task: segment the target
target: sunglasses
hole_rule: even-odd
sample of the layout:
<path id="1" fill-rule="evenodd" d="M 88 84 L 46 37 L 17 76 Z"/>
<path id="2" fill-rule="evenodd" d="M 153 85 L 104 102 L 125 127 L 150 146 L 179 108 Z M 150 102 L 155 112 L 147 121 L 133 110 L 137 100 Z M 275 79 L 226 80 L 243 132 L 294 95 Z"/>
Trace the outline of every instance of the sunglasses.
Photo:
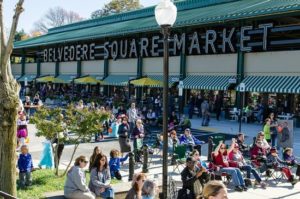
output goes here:
<path id="1" fill-rule="evenodd" d="M 227 149 L 223 147 L 221 148 L 219 149 Z"/>
<path id="2" fill-rule="evenodd" d="M 81 160 L 82 162 L 87 163 L 89 162 L 85 160 Z"/>

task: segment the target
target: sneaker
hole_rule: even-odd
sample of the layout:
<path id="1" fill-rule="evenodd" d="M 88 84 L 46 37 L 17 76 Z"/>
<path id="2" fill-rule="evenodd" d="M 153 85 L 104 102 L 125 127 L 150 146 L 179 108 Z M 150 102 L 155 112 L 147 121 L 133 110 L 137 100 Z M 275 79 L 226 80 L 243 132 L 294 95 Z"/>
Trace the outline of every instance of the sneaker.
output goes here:
<path id="1" fill-rule="evenodd" d="M 261 188 L 266 189 L 267 183 L 263 182 L 260 183 Z"/>
<path id="2" fill-rule="evenodd" d="M 242 187 L 244 191 L 247 191 L 248 189 L 244 184 Z"/>
<path id="3" fill-rule="evenodd" d="M 296 179 L 295 179 L 291 180 L 292 187 L 293 186 L 299 181 Z"/>
<path id="4" fill-rule="evenodd" d="M 239 186 L 236 186 L 235 188 L 235 192 L 236 191 L 242 192 L 243 191 L 243 187 Z"/>

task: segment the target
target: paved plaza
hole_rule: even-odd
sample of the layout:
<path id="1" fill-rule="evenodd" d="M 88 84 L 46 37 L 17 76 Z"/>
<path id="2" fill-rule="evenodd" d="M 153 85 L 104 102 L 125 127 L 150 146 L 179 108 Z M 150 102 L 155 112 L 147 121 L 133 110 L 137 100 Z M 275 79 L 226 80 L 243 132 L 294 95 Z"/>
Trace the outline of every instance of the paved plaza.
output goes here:
<path id="1" fill-rule="evenodd" d="M 300 182 L 293 187 L 292 188 L 291 184 L 284 181 L 276 185 L 271 180 L 267 189 L 265 190 L 258 187 L 252 187 L 246 192 L 239 193 L 232 190 L 232 184 L 229 185 L 229 199 L 239 199 L 243 196 L 243 199 L 253 198 L 258 199 L 271 199 L 275 198 L 300 199 Z M 192 127 L 196 129 L 200 129 L 213 132 L 221 132 L 235 134 L 238 129 L 238 123 L 235 121 L 231 121 L 225 120 L 217 121 L 213 119 L 209 127 L 201 127 L 201 119 L 192 119 Z M 107 139 L 101 142 L 80 144 L 75 156 L 81 155 L 90 156 L 95 146 L 99 146 L 106 155 L 109 155 L 110 150 L 114 148 L 119 149 L 119 142 L 115 139 Z M 33 156 L 35 166 L 37 166 L 42 149 L 42 143 L 44 138 L 35 137 L 36 130 L 33 125 L 29 125 L 30 133 L 30 151 Z M 148 176 L 151 178 L 156 179 L 159 184 L 161 183 L 162 173 L 162 162 L 160 156 L 155 156 L 150 164 Z M 247 136 L 247 143 L 251 143 L 253 136 L 262 128 L 260 124 L 248 124 L 242 123 L 242 130 Z M 129 189 L 131 183 L 127 183 L 128 177 L 128 160 L 124 165 L 121 171 L 123 178 L 123 183 L 115 185 L 115 189 L 121 191 L 125 191 Z M 73 145 L 67 145 L 64 150 L 61 162 L 61 168 L 64 169 L 69 161 L 70 155 L 73 149 Z M 300 154 L 300 128 L 294 128 L 294 149 L 296 155 Z M 170 175 L 179 187 L 181 183 L 180 174 L 177 169 L 174 173 L 173 170 L 173 166 L 169 166 L 169 177 Z M 205 144 L 202 149 L 202 159 L 207 160 L 207 144 Z M 135 164 L 135 172 L 140 172 L 142 169 L 142 164 Z"/>

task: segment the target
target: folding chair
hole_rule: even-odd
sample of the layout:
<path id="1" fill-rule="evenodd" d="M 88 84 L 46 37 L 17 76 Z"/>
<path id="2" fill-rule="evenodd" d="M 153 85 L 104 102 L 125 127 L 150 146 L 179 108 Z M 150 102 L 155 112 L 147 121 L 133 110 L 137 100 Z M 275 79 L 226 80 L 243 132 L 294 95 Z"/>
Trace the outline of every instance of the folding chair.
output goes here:
<path id="1" fill-rule="evenodd" d="M 277 167 L 275 167 L 272 165 L 267 164 L 267 168 L 265 180 L 267 181 L 274 180 L 275 184 L 279 184 L 278 183 L 283 181 L 283 179 L 287 179 L 285 175 L 282 171 L 281 168 Z"/>
<path id="2" fill-rule="evenodd" d="M 213 153 L 211 153 L 211 160 L 213 161 L 209 162 L 209 168 L 210 172 L 212 172 L 215 176 L 215 178 L 218 178 L 218 176 L 221 181 L 222 179 L 222 182 L 226 185 L 228 185 L 229 184 L 231 180 L 231 176 L 228 173 L 220 171 L 221 170 L 217 170 L 217 165 L 215 165 L 215 158 Z"/>
<path id="3" fill-rule="evenodd" d="M 186 152 L 187 154 L 186 146 L 184 145 L 178 145 L 174 148 L 173 161 L 176 163 L 173 166 L 173 172 L 175 172 L 176 168 L 180 173 L 179 167 L 180 165 L 185 164 L 186 160 Z"/>

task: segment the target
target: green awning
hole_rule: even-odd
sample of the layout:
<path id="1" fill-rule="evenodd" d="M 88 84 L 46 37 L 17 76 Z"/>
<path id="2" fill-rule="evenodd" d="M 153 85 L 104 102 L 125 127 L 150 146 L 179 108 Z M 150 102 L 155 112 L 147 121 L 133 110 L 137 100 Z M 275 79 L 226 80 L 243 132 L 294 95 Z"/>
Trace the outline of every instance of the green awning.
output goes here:
<path id="1" fill-rule="evenodd" d="M 121 86 L 127 86 L 129 81 L 130 80 L 136 78 L 134 75 L 130 76 L 131 75 L 110 75 L 103 80 L 104 85 Z"/>
<path id="2" fill-rule="evenodd" d="M 88 76 L 83 76 L 74 80 L 74 83 L 77 84 L 90 84 L 95 85 L 99 83 L 103 83 L 102 78 L 103 80 L 103 76 L 93 75 L 86 75 Z"/>
<path id="3" fill-rule="evenodd" d="M 29 82 L 33 81 L 36 77 L 36 75 L 32 74 L 26 74 L 24 75 L 20 78 L 17 80 L 20 82 L 25 82 L 25 78 L 27 78 L 27 82 Z"/>
<path id="4" fill-rule="evenodd" d="M 175 82 L 179 82 L 180 78 L 179 80 L 180 76 L 178 75 L 169 75 L 169 87 L 171 87 Z M 164 78 L 164 76 L 162 75 L 148 75 L 149 78 L 163 82 Z M 161 85 L 152 85 L 154 86 L 149 86 L 152 87 L 161 87 Z"/>
<path id="5" fill-rule="evenodd" d="M 209 75 L 188 75 L 183 81 L 183 88 L 186 89 L 208 90 L 228 90 L 229 85 L 230 87 L 231 82 L 236 79 L 235 76 L 229 76 L 223 75 L 225 76 Z"/>
<path id="6" fill-rule="evenodd" d="M 73 80 L 74 79 L 76 78 L 76 75 L 59 75 L 58 77 L 57 75 L 55 82 L 53 83 L 58 83 L 67 84 L 71 83 Z"/>
<path id="7" fill-rule="evenodd" d="M 245 84 L 245 91 L 247 92 L 251 92 L 272 93 L 300 93 L 300 76 L 248 76 L 241 82 Z M 237 86 L 236 90 L 240 92 L 240 86 Z"/>

